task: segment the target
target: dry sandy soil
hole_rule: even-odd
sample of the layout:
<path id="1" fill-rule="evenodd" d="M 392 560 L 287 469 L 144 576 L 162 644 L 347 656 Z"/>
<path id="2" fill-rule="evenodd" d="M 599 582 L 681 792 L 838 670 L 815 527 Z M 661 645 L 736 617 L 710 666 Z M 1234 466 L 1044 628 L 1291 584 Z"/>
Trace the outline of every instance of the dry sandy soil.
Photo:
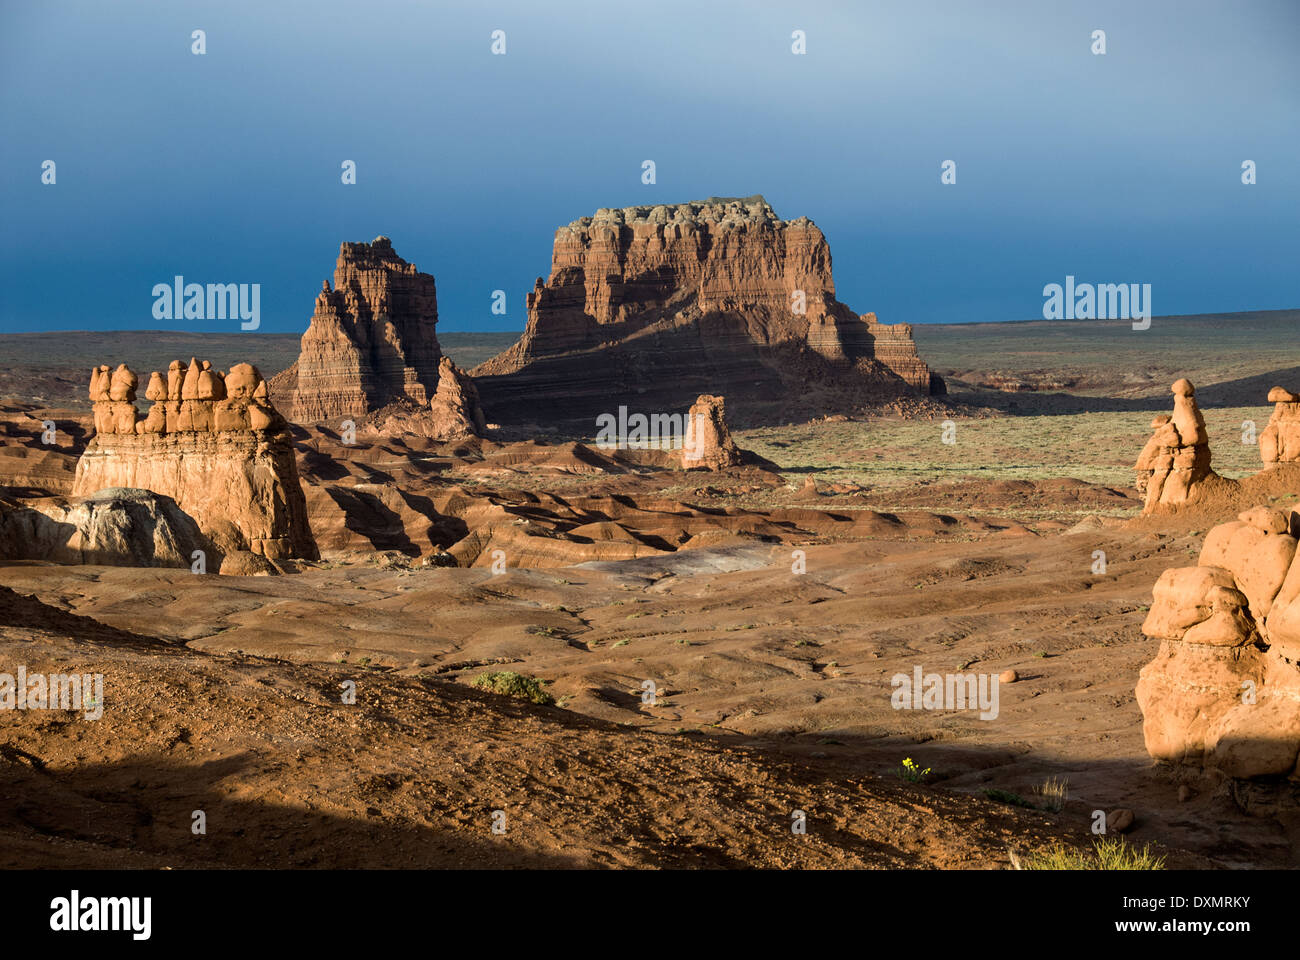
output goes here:
<path id="1" fill-rule="evenodd" d="M 666 469 L 662 456 L 610 457 L 561 437 L 447 448 L 407 438 L 343 449 L 328 431 L 301 431 L 299 463 L 324 560 L 288 577 L 196 577 L 186 571 L 11 563 L 0 571 L 0 665 L 105 674 L 105 712 L 97 722 L 58 712 L 0 712 L 0 862 L 5 866 L 523 866 L 994 867 L 1057 840 L 1086 846 L 1093 810 L 1134 809 L 1133 841 L 1157 845 L 1173 867 L 1300 866 L 1295 800 L 1284 787 L 1248 789 L 1153 765 L 1144 749 L 1133 683 L 1158 646 L 1139 629 L 1161 570 L 1192 563 L 1213 516 L 1140 521 L 1130 473 L 1153 412 L 1168 410 L 1168 383 L 1141 391 L 1055 387 L 1088 363 L 1044 372 L 1049 344 L 1001 373 L 1044 375 L 1047 390 L 983 388 L 949 370 L 952 404 L 929 420 L 874 416 L 737 432 L 738 443 L 756 454 L 749 464 L 714 476 Z M 0 469 L 14 496 L 62 489 L 85 434 L 78 408 L 55 413 L 27 394 L 6 409 Z M 999 713 L 893 710 L 890 678 L 920 666 L 927 672 L 1019 673 L 1000 689 Z M 1194 358 L 1207 408 L 1216 468 L 1235 476 L 1257 468 L 1235 436 L 1244 409 L 1266 422 L 1269 407 L 1238 386 L 1240 358 L 1226 356 L 1220 372 L 1199 352 Z M 555 704 L 542 706 L 472 688 L 473 678 L 491 669 L 537 677 Z M 1050 777 L 1069 779 L 1068 802 L 1056 814 L 993 801 L 986 789 L 1027 797 Z M 470 531 L 483 531 L 454 569 L 424 563 Z M 43 417 L 59 419 L 63 446 L 41 447 L 33 432 Z M 897 775 L 905 757 L 932 771 L 919 785 Z M 938 441 L 944 415 L 958 422 L 958 444 Z M 807 836 L 790 832 L 793 810 L 808 813 Z M 202 809 L 209 833 L 191 835 L 191 812 Z M 492 834 L 492 810 L 505 811 L 506 834 Z M 344 682 L 356 682 L 356 704 L 340 702 Z M 504 573 L 491 568 L 492 548 L 507 554 Z M 1092 572 L 1095 550 L 1106 551 L 1106 573 Z M 643 703 L 644 682 L 655 683 L 655 704 Z"/>

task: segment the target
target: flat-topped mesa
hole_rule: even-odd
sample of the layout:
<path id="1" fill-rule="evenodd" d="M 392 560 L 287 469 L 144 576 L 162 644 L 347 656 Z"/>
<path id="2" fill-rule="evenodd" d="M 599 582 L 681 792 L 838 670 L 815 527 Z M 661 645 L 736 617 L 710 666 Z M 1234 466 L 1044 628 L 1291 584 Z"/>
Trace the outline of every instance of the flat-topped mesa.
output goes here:
<path id="1" fill-rule="evenodd" d="M 318 552 L 310 530 L 287 423 L 269 402 L 266 383 L 254 365 L 238 363 L 224 373 L 193 357 L 190 362 L 172 361 L 166 373 L 151 372 L 145 394 L 151 405 L 143 417 L 134 405 L 139 379 L 124 363 L 112 371 L 107 364 L 92 369 L 89 390 L 96 432 L 77 464 L 72 496 L 85 498 L 108 488 L 142 488 L 173 499 L 224 552 L 247 551 L 271 559 L 317 559 Z"/>
<path id="2" fill-rule="evenodd" d="M 436 336 L 437 308 L 435 278 L 397 256 L 388 237 L 379 236 L 371 243 L 342 242 L 332 284 L 325 280 L 301 344 L 300 356 L 292 367 L 272 379 L 271 390 L 290 418 L 302 423 L 362 416 L 403 398 L 425 407 L 436 391 L 441 350 Z"/>
<path id="3" fill-rule="evenodd" d="M 681 403 L 702 392 L 697 386 L 717 386 L 732 396 L 731 382 L 755 388 L 755 362 L 787 368 L 762 374 L 769 381 L 802 375 L 785 362 L 792 352 L 825 361 L 827 375 L 839 380 L 869 382 L 882 399 L 930 392 L 930 371 L 917 355 L 909 327 L 880 325 L 873 314 L 858 315 L 835 298 L 829 247 L 823 234 L 808 217 L 782 221 L 761 195 L 744 198 L 716 198 L 684 204 L 602 209 L 556 230 L 549 280 L 538 279 L 526 298 L 527 320 L 524 336 L 508 350 L 472 371 L 479 383 L 490 418 L 529 415 L 530 402 L 571 398 L 570 408 L 616 392 L 679 389 L 669 398 Z M 584 368 L 596 384 L 582 383 Z M 583 364 L 568 362 L 585 354 Z"/>

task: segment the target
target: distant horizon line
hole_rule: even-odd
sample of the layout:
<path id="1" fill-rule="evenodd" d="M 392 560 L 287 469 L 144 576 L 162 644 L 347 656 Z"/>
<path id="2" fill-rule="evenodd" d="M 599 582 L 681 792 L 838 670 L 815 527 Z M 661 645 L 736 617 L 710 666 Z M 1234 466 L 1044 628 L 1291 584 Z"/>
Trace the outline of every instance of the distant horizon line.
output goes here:
<path id="1" fill-rule="evenodd" d="M 64 334 L 97 334 L 126 333 L 130 334 L 219 335 L 246 337 L 301 337 L 303 332 L 286 331 L 274 332 L 209 329 L 117 328 L 92 329 L 81 328 L 64 329 L 0 331 L 0 336 L 34 336 Z M 1095 319 L 1048 319 L 1037 317 L 1028 319 L 1012 320 L 896 321 L 917 326 L 931 327 L 942 326 L 990 326 L 1039 323 L 1057 325 L 1086 325 L 1106 324 L 1127 325 L 1129 320 Z M 1184 314 L 1153 315 L 1152 321 L 1222 317 L 1243 317 L 1279 313 L 1291 313 L 1300 311 L 1300 306 L 1291 307 Z M 437 332 L 446 333 L 487 335 L 524 334 L 524 328 L 505 330 L 480 330 L 443 327 L 439 323 Z"/>

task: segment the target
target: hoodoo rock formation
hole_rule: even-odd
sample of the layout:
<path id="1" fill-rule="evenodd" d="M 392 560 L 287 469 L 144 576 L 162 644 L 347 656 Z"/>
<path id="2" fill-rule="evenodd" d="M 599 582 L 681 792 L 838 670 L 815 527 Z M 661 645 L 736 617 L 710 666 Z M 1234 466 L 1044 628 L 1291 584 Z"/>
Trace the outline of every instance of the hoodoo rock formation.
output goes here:
<path id="1" fill-rule="evenodd" d="M 700 468 L 716 471 L 741 463 L 741 452 L 733 440 L 725 421 L 724 398 L 719 396 L 700 395 L 690 409 L 686 426 L 686 433 L 682 451 L 682 466 L 687 469 Z"/>
<path id="2" fill-rule="evenodd" d="M 1255 475 L 1238 480 L 1219 476 L 1212 468 L 1208 434 L 1191 384 L 1182 378 L 1171 386 L 1175 398 L 1173 414 L 1157 416 L 1152 422 L 1153 433 L 1135 463 L 1137 491 L 1145 497 L 1144 514 L 1162 513 L 1195 504 L 1213 510 L 1237 509 L 1266 497 L 1289 493 L 1300 487 L 1300 396 L 1277 385 L 1268 392 L 1268 401 L 1276 406 L 1267 426 L 1258 435 L 1258 449 L 1265 469 Z"/>
<path id="3" fill-rule="evenodd" d="M 1198 484 L 1212 476 L 1209 440 L 1203 417 L 1196 403 L 1192 384 L 1184 378 L 1173 383 L 1174 409 L 1172 416 L 1162 414 L 1152 421 L 1153 434 L 1142 451 L 1135 466 L 1138 492 L 1145 496 L 1144 513 L 1152 513 L 1160 505 L 1173 505 L 1185 503 L 1195 499 Z"/>
<path id="4" fill-rule="evenodd" d="M 1258 438 L 1261 460 L 1266 464 L 1290 462 L 1300 462 L 1300 396 L 1279 386 L 1274 386 L 1267 396 L 1268 402 L 1276 404 L 1269 422 Z"/>
<path id="5" fill-rule="evenodd" d="M 317 558 L 287 425 L 268 400 L 266 383 L 254 365 L 238 363 L 225 374 L 193 358 L 188 364 L 173 360 L 166 374 L 151 373 L 145 395 L 153 404 L 143 418 L 134 406 L 138 378 L 124 363 L 112 371 L 105 365 L 91 371 L 90 391 L 96 432 L 77 464 L 72 497 L 87 497 L 107 488 L 140 488 L 172 499 L 236 568 L 258 568 L 260 564 L 233 556 L 244 551 L 268 560 Z"/>
<path id="6" fill-rule="evenodd" d="M 1143 626 L 1144 633 L 1162 642 L 1157 658 L 1142 669 L 1135 693 L 1144 716 L 1144 735 L 1148 752 L 1156 759 L 1213 768 L 1233 778 L 1300 776 L 1296 761 L 1300 753 L 1300 567 L 1296 555 L 1300 516 L 1262 506 L 1241 513 L 1237 521 L 1214 527 L 1206 537 L 1197 566 L 1166 570 L 1155 586 L 1153 603 Z"/>
<path id="7" fill-rule="evenodd" d="M 634 394 L 647 409 L 678 409 L 696 395 L 722 388 L 734 404 L 758 413 L 765 403 L 773 414 L 787 418 L 793 406 L 875 401 L 931 393 L 931 373 L 917 354 L 908 325 L 884 326 L 871 313 L 859 316 L 835 298 L 830 252 L 824 235 L 809 218 L 782 221 L 760 195 L 742 199 L 716 198 L 694 203 L 599 210 L 556 231 L 549 280 L 538 279 L 527 299 L 527 329 L 515 346 L 473 370 L 489 417 L 494 420 L 585 419 L 610 409 L 610 400 Z"/>
<path id="8" fill-rule="evenodd" d="M 436 335 L 437 311 L 435 279 L 396 255 L 388 237 L 379 236 L 371 243 L 342 243 L 331 288 L 328 280 L 322 285 L 296 364 L 271 379 L 271 394 L 289 419 L 302 423 L 360 417 L 398 400 L 407 400 L 419 406 L 428 406 L 437 388 L 441 351 Z"/>

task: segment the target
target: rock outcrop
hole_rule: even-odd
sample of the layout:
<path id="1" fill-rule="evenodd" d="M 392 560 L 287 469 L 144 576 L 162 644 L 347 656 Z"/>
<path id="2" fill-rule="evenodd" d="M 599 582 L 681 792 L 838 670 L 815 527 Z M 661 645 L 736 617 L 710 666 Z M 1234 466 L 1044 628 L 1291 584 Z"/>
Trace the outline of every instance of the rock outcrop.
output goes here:
<path id="1" fill-rule="evenodd" d="M 444 439 L 457 439 L 469 436 L 482 436 L 486 431 L 486 422 L 480 403 L 478 391 L 471 377 L 455 365 L 450 358 L 444 356 L 440 361 L 436 392 L 430 404 L 434 425 L 432 436 Z"/>
<path id="2" fill-rule="evenodd" d="M 1184 378 L 1173 383 L 1174 409 L 1172 416 L 1162 414 L 1152 421 L 1153 434 L 1142 451 L 1135 466 L 1137 476 L 1136 487 L 1145 499 L 1144 514 L 1153 512 L 1159 507 L 1186 503 L 1196 499 L 1198 485 L 1212 476 L 1209 440 L 1203 417 L 1196 404 L 1193 385 Z"/>
<path id="3" fill-rule="evenodd" d="M 430 403 L 422 408 L 407 400 L 397 401 L 368 417 L 363 432 L 369 438 L 397 437 L 403 434 L 411 434 L 445 442 L 453 442 L 486 435 L 487 427 L 473 380 L 444 355 L 440 361 L 437 388 Z"/>
<path id="4" fill-rule="evenodd" d="M 1262 462 L 1267 465 L 1290 462 L 1300 462 L 1300 396 L 1279 386 L 1274 386 L 1267 396 L 1268 402 L 1275 404 L 1274 411 L 1267 425 L 1257 439 Z"/>
<path id="5" fill-rule="evenodd" d="M 0 555 L 7 559 L 38 560 L 62 564 L 191 568 L 194 551 L 214 552 L 211 542 L 201 533 L 196 523 L 169 498 L 146 490 L 109 488 L 79 499 L 47 498 L 21 503 L 0 501 Z"/>
<path id="6" fill-rule="evenodd" d="M 1143 625 L 1144 634 L 1162 640 L 1158 657 L 1142 669 L 1135 693 L 1144 716 L 1144 735 L 1148 752 L 1157 759 L 1212 768 L 1234 778 L 1300 776 L 1296 763 L 1300 752 L 1300 563 L 1296 562 L 1299 516 L 1260 506 L 1242 513 L 1237 521 L 1217 526 L 1207 535 L 1197 566 L 1166 570 L 1155 586 L 1152 605 Z"/>
<path id="7" fill-rule="evenodd" d="M 271 560 L 318 557 L 309 525 L 288 426 L 268 400 L 266 383 L 252 364 L 236 364 L 225 374 L 193 358 L 187 363 L 172 361 L 165 377 L 156 371 L 150 375 L 145 396 L 153 403 L 143 418 L 133 404 L 139 379 L 123 364 L 113 371 L 105 365 L 92 370 L 90 388 L 96 432 L 77 464 L 72 496 L 84 498 L 107 488 L 136 488 L 170 498 L 224 554 L 245 551 Z"/>
<path id="8" fill-rule="evenodd" d="M 274 377 L 270 387 L 275 400 L 289 419 L 303 423 L 350 418 L 355 419 L 402 399 L 427 407 L 437 388 L 441 351 L 436 335 L 437 311 L 435 279 L 396 254 L 388 237 L 379 236 L 371 243 L 342 243 L 334 272 L 333 288 L 325 281 L 301 344 L 300 356 L 293 366 Z"/>
<path id="9" fill-rule="evenodd" d="M 682 466 L 687 469 L 706 469 L 715 471 L 739 464 L 742 458 L 741 453 L 731 436 L 725 420 L 724 397 L 701 394 L 691 408 L 687 419 L 686 433 L 682 449 Z"/>
<path id="10" fill-rule="evenodd" d="M 549 280 L 539 279 L 526 298 L 527 326 L 523 336 L 512 348 L 474 369 L 489 417 L 495 420 L 584 419 L 608 410 L 631 393 L 648 409 L 680 409 L 694 396 L 716 387 L 746 407 L 810 398 L 819 386 L 835 387 L 857 401 L 930 393 L 931 373 L 917 355 L 908 325 L 884 326 L 871 313 L 860 316 L 835 299 L 829 247 L 822 232 L 807 217 L 782 221 L 760 195 L 743 199 L 715 198 L 695 203 L 599 210 L 556 231 Z"/>

